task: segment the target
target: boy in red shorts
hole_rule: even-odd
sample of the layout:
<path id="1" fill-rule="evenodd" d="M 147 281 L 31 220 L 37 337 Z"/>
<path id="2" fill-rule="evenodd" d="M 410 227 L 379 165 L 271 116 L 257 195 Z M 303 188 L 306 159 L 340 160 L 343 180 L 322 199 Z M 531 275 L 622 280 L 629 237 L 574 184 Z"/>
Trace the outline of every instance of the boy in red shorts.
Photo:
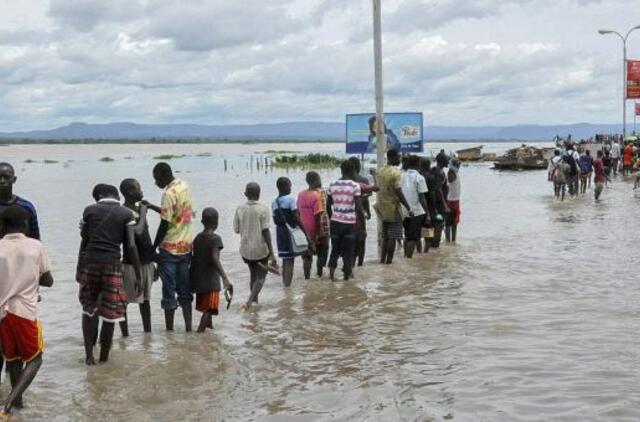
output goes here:
<path id="1" fill-rule="evenodd" d="M 37 318 L 38 286 L 51 287 L 53 283 L 49 260 L 41 243 L 26 236 L 30 214 L 18 205 L 11 205 L 5 209 L 2 217 L 5 235 L 0 241 L 0 335 L 4 357 L 11 380 L 12 390 L 4 402 L 3 411 L 0 417 L 7 418 L 13 407 L 22 408 L 22 395 L 34 379 L 42 363 L 42 355 L 44 348 L 41 326 Z"/>
<path id="2" fill-rule="evenodd" d="M 226 290 L 232 291 L 232 287 L 220 261 L 220 252 L 223 248 L 222 238 L 216 233 L 220 216 L 215 208 L 205 208 L 202 213 L 202 223 L 205 229 L 195 237 L 193 244 L 193 255 L 190 268 L 192 289 L 196 296 L 196 310 L 202 312 L 201 320 L 197 332 L 202 333 L 208 328 L 212 328 L 212 315 L 218 315 L 219 311 L 221 284 L 221 278 Z"/>

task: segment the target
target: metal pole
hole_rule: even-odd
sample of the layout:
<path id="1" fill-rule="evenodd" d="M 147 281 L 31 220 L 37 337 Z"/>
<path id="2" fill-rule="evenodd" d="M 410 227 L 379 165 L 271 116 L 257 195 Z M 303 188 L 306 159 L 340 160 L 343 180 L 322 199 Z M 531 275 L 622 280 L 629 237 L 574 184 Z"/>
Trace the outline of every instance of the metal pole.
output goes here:
<path id="1" fill-rule="evenodd" d="M 627 48 L 626 43 L 627 39 L 625 37 L 623 40 L 623 137 L 622 144 L 624 144 L 626 137 L 626 111 L 627 89 Z"/>
<path id="2" fill-rule="evenodd" d="M 374 50 L 375 72 L 375 88 L 376 110 L 376 139 L 377 161 L 377 169 L 380 170 L 385 166 L 386 144 L 386 139 L 384 131 L 383 82 L 382 53 L 381 18 L 381 0 L 373 0 L 374 36 Z"/>
<path id="3" fill-rule="evenodd" d="M 376 138 L 377 168 L 378 172 L 385 166 L 386 145 L 386 137 L 384 133 L 383 81 L 382 64 L 382 46 L 381 23 L 381 0 L 373 0 L 373 6 L 374 52 L 375 78 L 376 126 Z M 378 256 L 381 256 L 381 248 L 383 224 L 378 216 L 377 221 Z"/>

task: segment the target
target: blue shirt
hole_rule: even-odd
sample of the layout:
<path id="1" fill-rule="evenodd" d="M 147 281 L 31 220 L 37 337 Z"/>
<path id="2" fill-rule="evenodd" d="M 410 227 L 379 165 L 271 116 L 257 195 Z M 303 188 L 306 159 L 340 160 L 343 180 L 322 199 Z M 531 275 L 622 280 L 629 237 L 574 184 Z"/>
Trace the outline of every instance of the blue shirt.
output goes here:
<path id="1" fill-rule="evenodd" d="M 28 233 L 26 233 L 28 237 L 38 240 L 40 240 L 40 233 L 39 226 L 36 209 L 34 205 L 29 201 L 16 195 L 14 201 L 9 203 L 0 203 L 0 238 L 4 236 L 4 229 L 2 225 L 1 217 L 4 210 L 8 207 L 12 205 L 17 205 L 21 207 L 26 210 L 29 214 Z"/>
<path id="2" fill-rule="evenodd" d="M 278 197 L 272 202 L 272 213 L 275 225 L 282 226 L 286 223 L 292 227 L 297 226 L 293 217 L 293 212 L 297 210 L 297 202 L 295 198 L 291 193 L 289 195 Z"/>

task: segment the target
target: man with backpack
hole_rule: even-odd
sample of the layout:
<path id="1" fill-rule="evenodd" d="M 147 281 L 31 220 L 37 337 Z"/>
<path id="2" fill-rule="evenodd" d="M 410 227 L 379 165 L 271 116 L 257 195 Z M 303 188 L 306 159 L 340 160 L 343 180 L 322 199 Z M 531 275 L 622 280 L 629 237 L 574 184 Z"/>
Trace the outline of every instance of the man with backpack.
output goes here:
<path id="1" fill-rule="evenodd" d="M 565 192 L 566 190 L 567 176 L 569 172 L 569 166 L 562 156 L 559 148 L 554 151 L 554 157 L 552 157 L 549 163 L 549 168 L 548 173 L 549 177 L 549 181 L 553 182 L 554 186 L 554 192 L 556 199 L 564 200 Z"/>
<path id="2" fill-rule="evenodd" d="M 586 194 L 587 184 L 591 184 L 591 175 L 593 171 L 593 159 L 590 154 L 590 152 L 587 148 L 580 157 L 578 162 L 580 170 L 580 191 L 582 194 Z"/>
<path id="3" fill-rule="evenodd" d="M 569 188 L 569 193 L 572 197 L 578 194 L 578 165 L 579 155 L 575 149 L 575 144 L 569 144 L 566 152 L 562 160 L 569 166 L 569 171 L 567 175 L 567 184 Z"/>

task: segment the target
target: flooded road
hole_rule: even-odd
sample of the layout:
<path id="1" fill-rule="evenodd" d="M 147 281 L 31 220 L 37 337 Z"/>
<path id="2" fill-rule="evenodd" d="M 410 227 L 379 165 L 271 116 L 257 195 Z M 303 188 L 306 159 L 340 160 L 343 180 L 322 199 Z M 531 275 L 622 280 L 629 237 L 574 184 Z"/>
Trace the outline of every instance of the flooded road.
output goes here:
<path id="1" fill-rule="evenodd" d="M 494 172 L 487 163 L 462 167 L 462 218 L 458 245 L 447 245 L 411 260 L 399 259 L 389 268 L 375 263 L 375 235 L 369 237 L 368 261 L 351 282 L 304 281 L 298 261 L 292 288 L 284 292 L 279 278 L 270 275 L 257 310 L 242 314 L 237 306 L 248 293 L 248 272 L 237 254 L 239 241 L 230 228 L 235 207 L 243 202 L 244 183 L 254 180 L 263 184 L 263 201 L 270 202 L 276 193 L 275 180 L 285 172 L 250 171 L 245 165 L 258 150 L 281 149 L 339 151 L 340 145 L 163 146 L 72 146 L 2 147 L 1 158 L 16 164 L 19 179 L 15 191 L 37 203 L 45 244 L 53 260 L 56 283 L 51 290 L 43 290 L 40 311 L 47 348 L 41 373 L 25 396 L 26 409 L 18 413 L 24 420 L 188 420 L 323 421 L 327 420 L 438 421 L 640 420 L 640 322 L 637 259 L 640 250 L 636 228 L 640 198 L 632 195 L 632 181 L 615 180 L 603 193 L 603 202 L 595 204 L 590 190 L 586 197 L 556 203 L 544 172 Z M 121 339 L 117 329 L 110 363 L 90 368 L 84 367 L 79 305 L 74 274 L 79 235 L 76 227 L 84 206 L 90 203 L 91 188 L 98 182 L 117 184 L 125 177 L 138 177 L 150 201 L 158 203 L 162 192 L 153 186 L 151 170 L 159 153 L 189 154 L 170 163 L 192 187 L 197 210 L 213 205 L 222 213 L 220 233 L 225 243 L 223 264 L 236 288 L 235 304 L 214 320 L 214 332 L 185 334 L 179 318 L 174 333 L 166 334 L 160 308 L 161 285 L 154 284 L 152 303 L 153 333 L 144 336 L 137 308 L 129 306 L 131 338 Z M 304 171 L 289 172 L 296 192 L 304 187 Z M 59 161 L 51 164 L 23 163 L 26 159 Z M 326 185 L 337 172 L 321 172 Z M 230 170 L 224 173 L 222 159 L 229 159 Z M 511 145 L 487 146 L 498 152 Z M 112 162 L 99 162 L 104 155 L 116 159 Z M 442 145 L 448 150 L 463 148 L 459 145 Z M 2 395 L 9 390 L 3 376 Z M 209 151 L 213 157 L 196 156 Z M 155 231 L 157 217 L 150 221 Z"/>

